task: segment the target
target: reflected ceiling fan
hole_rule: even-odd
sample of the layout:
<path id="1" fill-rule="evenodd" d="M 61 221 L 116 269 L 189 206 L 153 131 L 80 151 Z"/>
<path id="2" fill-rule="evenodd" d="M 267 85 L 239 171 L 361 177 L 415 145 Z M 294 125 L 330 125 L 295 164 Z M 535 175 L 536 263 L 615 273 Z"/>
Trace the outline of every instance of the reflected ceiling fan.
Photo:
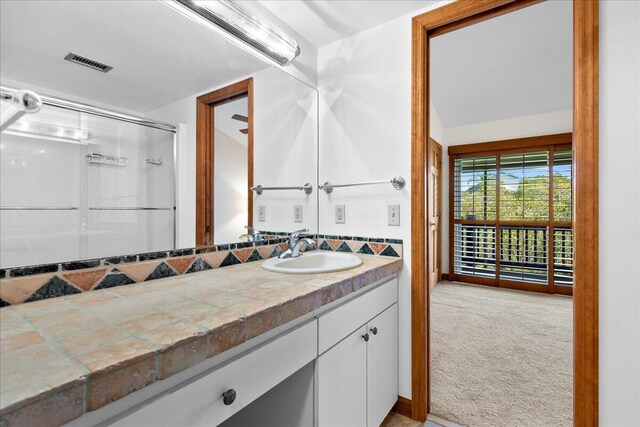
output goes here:
<path id="1" fill-rule="evenodd" d="M 238 114 L 234 114 L 232 117 L 232 119 L 247 123 L 248 123 L 248 118 L 249 117 Z M 248 134 L 248 128 L 244 128 L 246 129 L 241 129 L 238 131 L 245 135 Z"/>

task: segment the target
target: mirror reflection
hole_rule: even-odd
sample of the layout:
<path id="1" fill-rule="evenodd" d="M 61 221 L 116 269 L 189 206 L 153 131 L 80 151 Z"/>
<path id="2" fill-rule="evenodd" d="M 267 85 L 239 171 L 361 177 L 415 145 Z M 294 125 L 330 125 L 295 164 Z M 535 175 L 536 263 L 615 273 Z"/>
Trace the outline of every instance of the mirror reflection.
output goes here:
<path id="1" fill-rule="evenodd" d="M 0 69 L 2 128 L 0 140 L 0 268 L 98 258 L 260 239 L 274 232 L 289 233 L 302 227 L 317 233 L 317 91 L 288 74 L 283 68 L 274 66 L 161 2 L 2 2 L 0 18 Z M 263 187 L 295 187 L 290 190 L 257 192 L 249 189 L 259 185 Z M 236 93 L 228 89 L 248 81 L 250 88 Z M 311 194 L 296 189 L 307 182 L 312 188 Z M 201 112 L 196 105 L 207 105 Z"/>

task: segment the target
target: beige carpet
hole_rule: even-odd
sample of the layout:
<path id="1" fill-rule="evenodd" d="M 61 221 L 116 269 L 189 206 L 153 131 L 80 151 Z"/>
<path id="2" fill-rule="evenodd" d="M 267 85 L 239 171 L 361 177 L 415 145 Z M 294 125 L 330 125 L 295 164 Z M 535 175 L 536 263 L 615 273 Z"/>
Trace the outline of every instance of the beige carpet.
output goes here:
<path id="1" fill-rule="evenodd" d="M 512 426 L 572 426 L 572 301 L 570 297 L 521 292 L 485 287 L 441 282 L 433 291 L 431 297 L 431 341 L 432 363 L 431 368 L 432 414 L 463 425 L 483 427 Z"/>

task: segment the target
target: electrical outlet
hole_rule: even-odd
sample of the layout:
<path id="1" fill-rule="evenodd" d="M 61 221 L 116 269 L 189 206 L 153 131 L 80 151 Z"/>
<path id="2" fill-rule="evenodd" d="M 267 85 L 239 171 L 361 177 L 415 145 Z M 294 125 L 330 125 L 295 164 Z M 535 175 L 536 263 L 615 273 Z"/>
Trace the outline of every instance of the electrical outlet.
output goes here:
<path id="1" fill-rule="evenodd" d="M 261 222 L 265 222 L 266 220 L 266 206 L 259 206 L 258 209 L 258 221 Z"/>
<path id="2" fill-rule="evenodd" d="M 303 206 L 301 205 L 294 205 L 294 222 L 297 223 L 302 223 L 303 221 Z"/>
<path id="3" fill-rule="evenodd" d="M 335 223 L 338 224 L 345 224 L 345 205 L 336 205 L 335 208 Z"/>
<path id="4" fill-rule="evenodd" d="M 400 224 L 400 205 L 388 205 L 388 225 L 391 226 L 399 226 Z"/>

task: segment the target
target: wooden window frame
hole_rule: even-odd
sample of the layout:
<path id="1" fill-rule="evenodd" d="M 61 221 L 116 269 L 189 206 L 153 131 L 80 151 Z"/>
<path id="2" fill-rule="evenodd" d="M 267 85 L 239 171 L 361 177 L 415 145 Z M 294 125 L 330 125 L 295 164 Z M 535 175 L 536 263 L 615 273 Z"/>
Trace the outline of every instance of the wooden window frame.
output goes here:
<path id="1" fill-rule="evenodd" d="M 573 0 L 573 79 L 574 193 L 573 219 L 574 235 L 574 251 L 573 382 L 573 421 L 576 426 L 598 426 L 598 404 L 598 344 L 599 340 L 598 309 L 598 115 L 598 1 Z M 426 273 L 427 262 L 426 185 L 427 139 L 429 135 L 429 39 L 433 37 L 535 4 L 541 0 L 486 0 L 464 1 L 459 0 L 412 18 L 412 127 L 411 186 L 412 316 L 412 400 L 400 399 L 397 407 L 416 420 L 425 421 L 430 405 L 429 372 L 430 365 L 429 294 Z"/>
<path id="2" fill-rule="evenodd" d="M 554 294 L 573 295 L 573 287 L 564 285 L 554 285 L 554 229 L 558 227 L 572 227 L 572 221 L 556 221 L 553 217 L 553 181 L 554 151 L 559 150 L 572 150 L 572 133 L 559 134 L 468 144 L 448 147 L 449 163 L 449 228 L 448 232 L 449 240 L 449 269 L 448 276 L 449 280 L 512 289 Z M 520 220 L 500 220 L 499 215 L 499 184 L 497 180 L 496 220 L 478 220 L 456 219 L 455 215 L 454 180 L 455 160 L 465 158 L 487 156 L 495 156 L 497 175 L 500 175 L 500 155 L 515 154 L 541 151 L 548 151 L 549 155 L 549 216 L 547 220 L 532 221 Z M 548 233 L 548 280 L 546 285 L 505 279 L 500 278 L 500 226 L 540 226 L 547 227 Z M 470 225 L 481 225 L 494 226 L 496 233 L 496 279 L 484 278 L 454 273 L 454 224 Z"/>
<path id="3" fill-rule="evenodd" d="M 248 189 L 253 186 L 254 153 L 253 104 L 253 79 L 249 78 L 202 95 L 197 97 L 196 102 L 196 246 L 209 246 L 214 244 L 214 183 L 214 107 L 245 97 L 248 97 L 248 130 L 247 137 L 248 163 L 247 167 L 248 179 Z M 253 226 L 253 193 L 248 191 L 248 213 L 247 226 Z"/>

